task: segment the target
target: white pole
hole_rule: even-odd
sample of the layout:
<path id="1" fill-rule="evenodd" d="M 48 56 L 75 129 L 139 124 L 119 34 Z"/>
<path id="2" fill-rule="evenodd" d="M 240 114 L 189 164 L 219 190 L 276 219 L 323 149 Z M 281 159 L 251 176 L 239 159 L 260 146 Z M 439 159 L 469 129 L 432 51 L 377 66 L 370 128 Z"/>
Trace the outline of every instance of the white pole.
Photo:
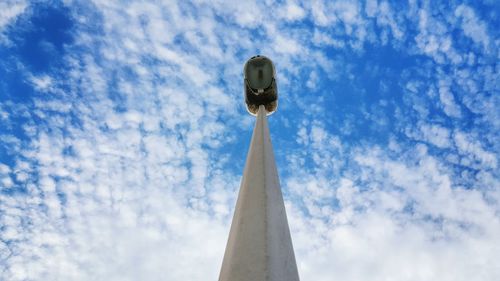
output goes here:
<path id="1" fill-rule="evenodd" d="M 260 104 L 258 112 L 238 197 L 220 274 L 219 281 L 299 281 L 298 273 L 288 224 L 270 137 L 265 107 Z"/>

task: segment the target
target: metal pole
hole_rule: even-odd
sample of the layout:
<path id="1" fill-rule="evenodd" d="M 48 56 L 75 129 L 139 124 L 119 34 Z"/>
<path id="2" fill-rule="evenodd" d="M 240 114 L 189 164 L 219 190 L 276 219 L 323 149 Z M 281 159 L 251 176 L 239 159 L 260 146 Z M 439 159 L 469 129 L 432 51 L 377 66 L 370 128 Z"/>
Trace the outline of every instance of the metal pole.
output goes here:
<path id="1" fill-rule="evenodd" d="M 258 111 L 256 121 L 248 154 L 232 223 L 220 274 L 219 281 L 299 281 L 298 273 L 282 195 L 269 132 L 265 107 L 260 105 Z"/>

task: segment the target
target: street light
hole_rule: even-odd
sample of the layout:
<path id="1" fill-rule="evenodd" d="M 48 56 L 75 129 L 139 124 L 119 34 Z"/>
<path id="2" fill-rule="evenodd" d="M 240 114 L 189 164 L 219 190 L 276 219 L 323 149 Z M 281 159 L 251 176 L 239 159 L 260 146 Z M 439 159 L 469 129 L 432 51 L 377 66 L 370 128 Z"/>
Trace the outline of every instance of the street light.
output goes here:
<path id="1" fill-rule="evenodd" d="M 258 55 L 250 58 L 246 63 L 244 67 L 244 76 L 245 100 L 248 112 L 256 117 L 260 105 L 264 105 L 268 115 L 275 111 L 276 111 L 278 103 L 278 94 L 276 82 L 276 73 L 275 68 L 271 60 L 264 56 Z"/>
<path id="2" fill-rule="evenodd" d="M 253 115 L 257 116 L 252 136 L 231 226 L 218 281 L 300 281 L 294 252 L 283 198 L 280 185 L 267 119 L 267 115 L 275 111 L 277 106 L 277 90 L 275 78 L 275 69 L 271 60 L 262 56 L 254 56 L 246 63 L 244 69 L 245 99 L 248 111 Z"/>

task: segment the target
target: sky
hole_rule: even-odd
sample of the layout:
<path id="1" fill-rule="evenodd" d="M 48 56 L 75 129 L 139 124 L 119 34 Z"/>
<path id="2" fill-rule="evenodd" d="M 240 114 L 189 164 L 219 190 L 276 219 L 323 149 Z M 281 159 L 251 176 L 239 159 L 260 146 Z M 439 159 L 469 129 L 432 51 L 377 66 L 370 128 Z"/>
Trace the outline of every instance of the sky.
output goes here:
<path id="1" fill-rule="evenodd" d="M 268 119 L 300 277 L 304 281 L 500 280 L 500 74 L 500 1 L 471 1 L 247 1 L 56 1 L 0 0 L 0 280 L 217 280 L 255 118 L 245 111 L 242 72 L 245 61 L 256 53 L 270 57 L 276 65 L 279 96 L 279 108 Z"/>

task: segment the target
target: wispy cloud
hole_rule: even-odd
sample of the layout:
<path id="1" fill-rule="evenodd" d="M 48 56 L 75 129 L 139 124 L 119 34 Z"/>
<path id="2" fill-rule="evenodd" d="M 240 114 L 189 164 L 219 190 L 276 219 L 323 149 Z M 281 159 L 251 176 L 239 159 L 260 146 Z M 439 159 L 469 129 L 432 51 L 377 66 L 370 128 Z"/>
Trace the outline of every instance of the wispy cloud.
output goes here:
<path id="1" fill-rule="evenodd" d="M 217 279 L 253 122 L 243 107 L 241 68 L 246 59 L 257 53 L 268 55 L 277 65 L 280 94 L 280 110 L 269 118 L 301 280 L 430 280 L 497 280 L 500 224 L 498 87 L 498 19 L 487 2 L 475 5 L 426 2 L 333 1 L 237 2 L 226 1 L 132 2 L 93 1 L 58 3 L 0 4 L 0 78 L 0 276 L 6 280 L 200 280 Z"/>

